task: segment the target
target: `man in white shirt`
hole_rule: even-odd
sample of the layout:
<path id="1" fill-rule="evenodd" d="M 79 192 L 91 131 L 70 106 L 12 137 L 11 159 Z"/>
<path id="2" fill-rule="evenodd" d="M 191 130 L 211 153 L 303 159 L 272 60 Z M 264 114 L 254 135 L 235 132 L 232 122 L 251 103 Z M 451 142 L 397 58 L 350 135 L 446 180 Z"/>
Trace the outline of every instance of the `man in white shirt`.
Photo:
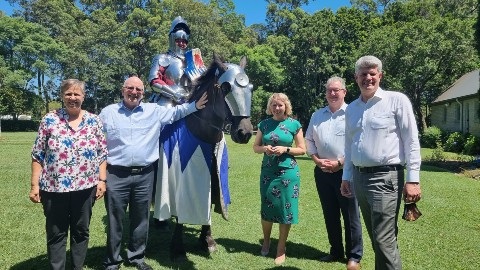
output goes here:
<path id="1" fill-rule="evenodd" d="M 406 95 L 398 92 L 386 91 L 379 87 L 382 76 L 382 62 L 374 56 L 363 56 L 355 63 L 355 79 L 361 91 L 360 97 L 351 103 L 348 107 L 345 114 L 346 123 L 345 134 L 345 159 L 341 189 L 342 195 L 349 197 L 353 196 L 353 188 L 359 204 L 367 230 L 371 239 L 375 255 L 375 270 L 402 269 L 397 240 L 398 229 L 397 224 L 402 195 L 406 203 L 417 202 L 421 197 L 421 190 L 419 182 L 419 175 L 421 160 L 417 126 L 411 103 Z"/>
<path id="2" fill-rule="evenodd" d="M 362 229 L 357 201 L 355 197 L 348 198 L 341 195 L 340 190 L 342 179 L 342 166 L 344 161 L 345 139 L 345 110 L 348 106 L 344 101 L 346 93 L 345 79 L 333 76 L 326 82 L 326 98 L 329 105 L 313 113 L 305 136 L 308 154 L 316 165 L 314 172 L 315 181 L 323 212 L 330 248 L 329 254 L 319 259 L 324 262 L 341 261 L 347 256 L 347 270 L 355 270 L 360 269 L 360 262 L 363 252 Z M 345 247 L 343 244 L 341 215 L 343 219 L 345 230 Z"/>

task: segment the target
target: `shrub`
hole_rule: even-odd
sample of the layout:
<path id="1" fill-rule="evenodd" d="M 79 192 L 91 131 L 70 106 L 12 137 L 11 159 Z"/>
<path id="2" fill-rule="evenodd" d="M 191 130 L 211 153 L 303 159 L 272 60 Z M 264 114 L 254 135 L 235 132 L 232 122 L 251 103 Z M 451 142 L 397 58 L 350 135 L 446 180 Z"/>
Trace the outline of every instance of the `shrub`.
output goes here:
<path id="1" fill-rule="evenodd" d="M 476 155 L 480 154 L 480 139 L 477 137 L 471 134 L 468 134 L 465 142 L 463 152 L 461 153 L 468 155 Z"/>
<path id="2" fill-rule="evenodd" d="M 431 148 L 433 148 L 432 149 L 437 147 L 437 143 L 441 141 L 442 133 L 440 129 L 439 128 L 435 126 L 431 126 L 431 127 L 426 128 L 420 138 L 420 140 L 422 147 Z"/>
<path id="3" fill-rule="evenodd" d="M 440 143 L 441 142 L 439 142 L 432 152 L 432 153 L 428 158 L 427 156 L 427 160 L 432 161 L 437 161 L 443 162 L 446 160 L 445 153 Z"/>
<path id="4" fill-rule="evenodd" d="M 465 140 L 463 135 L 459 132 L 454 132 L 450 134 L 444 145 L 444 150 L 450 152 L 461 153 L 463 149 L 464 140 Z"/>

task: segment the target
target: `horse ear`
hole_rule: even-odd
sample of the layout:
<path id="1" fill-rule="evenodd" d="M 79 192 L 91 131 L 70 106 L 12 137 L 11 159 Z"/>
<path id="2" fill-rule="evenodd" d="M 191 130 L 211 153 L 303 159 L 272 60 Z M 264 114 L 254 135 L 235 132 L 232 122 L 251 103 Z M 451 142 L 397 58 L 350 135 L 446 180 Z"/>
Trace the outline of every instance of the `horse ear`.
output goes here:
<path id="1" fill-rule="evenodd" d="M 227 66 L 224 63 L 224 62 L 223 58 L 219 55 L 217 53 L 213 52 L 213 60 L 217 65 L 219 70 L 216 71 L 219 72 L 221 74 L 225 71 L 227 70 Z"/>
<path id="2" fill-rule="evenodd" d="M 240 60 L 239 66 L 243 69 L 246 67 L 247 63 L 247 57 L 245 56 L 243 56 Z"/>

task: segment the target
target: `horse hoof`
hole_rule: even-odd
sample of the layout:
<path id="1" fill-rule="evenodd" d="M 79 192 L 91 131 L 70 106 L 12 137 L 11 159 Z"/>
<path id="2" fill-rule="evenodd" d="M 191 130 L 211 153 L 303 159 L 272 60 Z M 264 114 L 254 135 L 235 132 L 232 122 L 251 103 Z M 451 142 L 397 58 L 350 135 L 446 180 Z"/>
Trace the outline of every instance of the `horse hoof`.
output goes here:
<path id="1" fill-rule="evenodd" d="M 212 253 L 216 251 L 217 249 L 217 245 L 213 237 L 211 236 L 204 236 L 199 239 L 203 247 L 207 249 L 209 253 Z"/>

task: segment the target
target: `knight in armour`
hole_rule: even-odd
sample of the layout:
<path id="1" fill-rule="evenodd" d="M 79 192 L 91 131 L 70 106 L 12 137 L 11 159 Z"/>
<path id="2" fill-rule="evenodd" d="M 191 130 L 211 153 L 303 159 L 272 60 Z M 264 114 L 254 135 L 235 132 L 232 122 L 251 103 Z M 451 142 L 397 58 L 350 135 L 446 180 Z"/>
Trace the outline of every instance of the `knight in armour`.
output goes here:
<path id="1" fill-rule="evenodd" d="M 157 54 L 154 58 L 149 75 L 148 80 L 154 93 L 151 97 L 150 101 L 166 106 L 172 106 L 184 103 L 189 97 L 192 90 L 192 84 L 197 78 L 201 76 L 206 69 L 202 59 L 200 49 L 195 49 L 187 50 L 190 34 L 190 29 L 186 20 L 179 16 L 173 20 L 168 34 L 169 40 L 169 50 L 165 53 Z"/>

